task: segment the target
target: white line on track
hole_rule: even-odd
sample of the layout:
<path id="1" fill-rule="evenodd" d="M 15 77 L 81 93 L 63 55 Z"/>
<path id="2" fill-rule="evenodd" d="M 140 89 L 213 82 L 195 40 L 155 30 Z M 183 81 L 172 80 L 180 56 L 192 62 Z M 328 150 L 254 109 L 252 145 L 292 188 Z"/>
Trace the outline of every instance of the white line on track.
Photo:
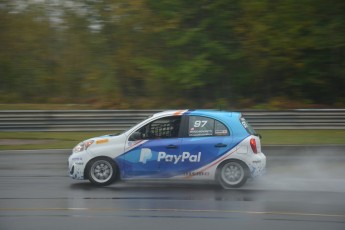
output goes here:
<path id="1" fill-rule="evenodd" d="M 234 213 L 241 214 L 264 215 L 275 215 L 296 216 L 303 216 L 326 217 L 336 217 L 345 218 L 345 214 L 332 214 L 314 213 L 292 212 L 268 211 L 250 211 L 228 210 L 219 210 L 185 209 L 125 209 L 103 208 L 0 208 L 0 211 L 87 211 L 110 212 L 133 211 L 145 212 L 143 211 L 162 212 L 162 211 L 169 212 L 175 212 L 206 213 Z"/>

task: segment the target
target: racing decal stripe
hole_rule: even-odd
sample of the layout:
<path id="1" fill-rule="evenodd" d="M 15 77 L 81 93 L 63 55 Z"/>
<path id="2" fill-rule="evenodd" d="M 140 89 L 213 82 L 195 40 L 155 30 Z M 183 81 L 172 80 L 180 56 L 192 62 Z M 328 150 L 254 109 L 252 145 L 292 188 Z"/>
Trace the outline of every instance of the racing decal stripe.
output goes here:
<path id="1" fill-rule="evenodd" d="M 228 148 L 213 154 L 205 155 L 207 152 L 211 153 L 215 150 L 212 144 L 205 151 L 204 155 L 201 154 L 202 150 L 198 149 L 198 143 L 193 143 L 193 145 L 189 145 L 189 142 L 193 142 L 198 139 L 192 138 L 187 138 L 185 143 L 186 147 L 182 151 L 186 152 L 184 160 L 179 162 L 186 162 L 182 164 L 176 164 L 182 159 L 178 149 L 174 153 L 169 153 L 164 146 L 168 146 L 173 139 L 165 138 L 157 140 L 146 140 L 130 143 L 124 153 L 117 157 L 115 159 L 121 169 L 129 169 L 126 178 L 144 177 L 155 178 L 177 178 L 194 177 L 194 174 L 190 174 L 187 172 L 199 172 L 203 173 L 209 171 L 211 167 L 213 167 L 221 161 L 229 157 L 236 152 L 240 151 L 239 145 L 243 140 L 235 140 L 235 144 L 230 144 Z M 140 157 L 147 151 L 147 158 L 149 161 L 144 163 L 140 159 L 145 159 Z M 174 140 L 176 145 L 179 145 L 180 139 Z M 216 137 L 210 137 L 211 141 Z"/>
<path id="2" fill-rule="evenodd" d="M 139 140 L 139 141 L 132 145 L 127 148 L 123 154 L 120 155 L 122 155 L 135 148 L 138 147 L 138 146 L 143 144 L 149 140 Z"/>
<path id="3" fill-rule="evenodd" d="M 178 116 L 181 115 L 187 111 L 189 110 L 180 110 L 178 111 L 173 114 L 174 116 Z"/>

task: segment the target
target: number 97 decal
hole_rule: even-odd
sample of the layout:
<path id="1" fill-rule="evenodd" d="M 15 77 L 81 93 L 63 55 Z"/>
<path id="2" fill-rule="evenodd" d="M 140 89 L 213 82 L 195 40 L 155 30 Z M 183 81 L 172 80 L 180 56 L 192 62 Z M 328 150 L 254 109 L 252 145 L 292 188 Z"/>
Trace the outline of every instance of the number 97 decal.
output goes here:
<path id="1" fill-rule="evenodd" d="M 196 128 L 203 127 L 206 125 L 208 121 L 206 120 L 196 120 L 194 123 L 194 127 Z"/>

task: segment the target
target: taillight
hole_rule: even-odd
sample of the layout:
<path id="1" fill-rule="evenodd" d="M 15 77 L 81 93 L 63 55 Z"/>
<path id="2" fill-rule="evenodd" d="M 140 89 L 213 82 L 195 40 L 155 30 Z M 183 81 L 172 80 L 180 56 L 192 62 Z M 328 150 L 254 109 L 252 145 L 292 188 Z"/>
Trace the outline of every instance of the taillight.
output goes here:
<path id="1" fill-rule="evenodd" d="M 254 153 L 257 154 L 258 153 L 257 149 L 256 140 L 253 138 L 251 138 L 250 141 L 250 145 Z"/>

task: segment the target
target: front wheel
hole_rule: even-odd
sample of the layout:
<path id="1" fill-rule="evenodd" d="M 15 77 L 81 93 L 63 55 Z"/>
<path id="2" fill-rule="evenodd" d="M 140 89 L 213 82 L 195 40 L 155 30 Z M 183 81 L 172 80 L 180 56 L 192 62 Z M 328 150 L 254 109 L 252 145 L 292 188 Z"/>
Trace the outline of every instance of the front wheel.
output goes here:
<path id="1" fill-rule="evenodd" d="M 248 169 L 246 165 L 242 162 L 238 161 L 227 161 L 221 165 L 218 174 L 218 181 L 223 188 L 225 189 L 234 188 L 238 188 L 244 185 L 247 180 L 248 176 Z"/>
<path id="2" fill-rule="evenodd" d="M 92 161 L 88 164 L 87 171 L 89 180 L 94 184 L 100 186 L 104 186 L 109 185 L 115 181 L 116 177 L 117 169 L 115 164 L 113 160 L 106 158 L 101 157 L 103 158 L 98 158 L 91 160 Z"/>

